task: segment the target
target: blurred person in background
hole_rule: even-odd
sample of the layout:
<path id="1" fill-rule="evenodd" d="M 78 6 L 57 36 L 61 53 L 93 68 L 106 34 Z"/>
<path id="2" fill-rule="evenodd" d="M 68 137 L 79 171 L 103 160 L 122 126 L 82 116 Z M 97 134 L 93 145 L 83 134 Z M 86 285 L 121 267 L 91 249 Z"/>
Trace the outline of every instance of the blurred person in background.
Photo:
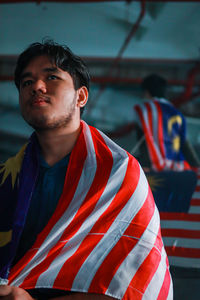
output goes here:
<path id="1" fill-rule="evenodd" d="M 144 135 L 144 142 L 140 147 L 140 154 L 138 158 L 142 166 L 147 169 L 152 169 L 156 171 L 172 170 L 177 171 L 190 170 L 191 166 L 198 166 L 198 160 L 186 139 L 186 120 L 182 113 L 176 108 L 165 98 L 167 85 L 167 81 L 162 77 L 156 74 L 151 74 L 143 79 L 141 86 L 143 92 L 143 96 L 146 101 L 141 104 L 135 105 L 134 108 L 137 114 L 139 127 L 138 134 L 138 140 Z"/>

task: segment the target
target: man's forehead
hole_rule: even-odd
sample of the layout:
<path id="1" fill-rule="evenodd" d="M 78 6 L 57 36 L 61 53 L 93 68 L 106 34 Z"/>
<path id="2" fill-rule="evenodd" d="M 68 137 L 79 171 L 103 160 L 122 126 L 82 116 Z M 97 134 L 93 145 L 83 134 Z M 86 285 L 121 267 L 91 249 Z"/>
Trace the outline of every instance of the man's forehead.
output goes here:
<path id="1" fill-rule="evenodd" d="M 23 73 L 34 68 L 49 69 L 59 69 L 56 65 L 54 61 L 47 56 L 45 55 L 41 56 L 39 56 L 32 58 L 28 64 L 26 66 L 23 71 Z"/>

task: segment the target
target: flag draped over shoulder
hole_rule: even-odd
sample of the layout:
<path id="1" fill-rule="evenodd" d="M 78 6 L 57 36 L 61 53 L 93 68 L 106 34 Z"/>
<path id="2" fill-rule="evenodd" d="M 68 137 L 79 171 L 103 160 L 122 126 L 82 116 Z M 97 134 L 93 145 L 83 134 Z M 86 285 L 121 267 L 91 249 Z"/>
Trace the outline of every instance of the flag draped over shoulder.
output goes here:
<path id="1" fill-rule="evenodd" d="M 37 173 L 37 164 L 36 153 L 34 143 L 30 141 L 29 145 L 24 145 L 17 155 L 8 159 L 5 163 L 0 165 L 0 284 L 6 284 L 9 270 L 14 256 L 16 252 L 20 236 L 25 222 L 25 218 L 28 211 L 31 193 L 32 193 Z M 28 155 L 23 156 L 26 151 Z M 20 184 L 23 178 L 23 185 Z"/>
<path id="2" fill-rule="evenodd" d="M 161 237 L 159 214 L 154 202 L 153 197 L 145 176 L 138 162 L 128 153 L 113 142 L 101 132 L 81 121 L 82 130 L 75 146 L 71 154 L 64 185 L 63 192 L 53 215 L 46 226 L 39 235 L 33 246 L 17 264 L 11 269 L 9 277 L 9 284 L 21 287 L 25 289 L 42 288 L 53 288 L 72 291 L 104 294 L 119 299 L 129 300 L 134 299 L 173 299 L 172 285 L 167 258 Z M 19 177 L 19 196 L 15 210 L 15 218 L 20 205 L 24 204 L 24 198 L 28 202 L 31 196 L 37 175 L 37 153 L 34 138 L 32 138 L 26 149 Z M 14 220 L 12 224 L 17 224 Z"/>
<path id="3" fill-rule="evenodd" d="M 170 104 L 167 100 L 163 99 L 157 99 L 137 105 L 134 108 L 138 115 L 145 137 L 150 159 L 152 164 L 152 168 L 156 171 L 169 170 L 179 171 L 191 169 L 189 165 L 185 160 L 182 151 L 182 147 L 185 141 L 185 119 L 183 115 Z"/>

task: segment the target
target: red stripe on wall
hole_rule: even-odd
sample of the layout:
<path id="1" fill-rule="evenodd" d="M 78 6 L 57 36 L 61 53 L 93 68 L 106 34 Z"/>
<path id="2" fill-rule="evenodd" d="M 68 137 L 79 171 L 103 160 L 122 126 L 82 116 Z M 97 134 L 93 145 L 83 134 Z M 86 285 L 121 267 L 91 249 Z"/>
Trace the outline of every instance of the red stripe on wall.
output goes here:
<path id="1" fill-rule="evenodd" d="M 196 239 L 200 239 L 200 230 L 192 230 L 176 229 L 161 229 L 162 236 L 165 237 L 172 237 L 183 238 Z"/>
<path id="2" fill-rule="evenodd" d="M 165 250 L 166 250 L 168 256 L 182 257 L 189 258 L 200 258 L 200 251 L 199 249 L 191 248 L 176 247 L 170 246 L 165 246 Z"/>
<path id="3" fill-rule="evenodd" d="M 157 113 L 158 117 L 158 134 L 159 144 L 161 152 L 163 159 L 165 156 L 164 142 L 163 131 L 163 120 L 162 111 L 160 106 L 158 102 L 155 101 L 154 103 L 157 109 L 158 115 Z"/>
<path id="4" fill-rule="evenodd" d="M 190 205 L 191 206 L 200 206 L 200 199 L 192 199 Z"/>
<path id="5" fill-rule="evenodd" d="M 183 221 L 187 221 L 200 222 L 200 214 L 196 214 L 180 213 L 173 213 L 161 212 L 160 215 L 161 220 L 166 220 Z"/>
<path id="6" fill-rule="evenodd" d="M 195 190 L 196 192 L 200 192 L 200 186 L 196 186 Z"/>

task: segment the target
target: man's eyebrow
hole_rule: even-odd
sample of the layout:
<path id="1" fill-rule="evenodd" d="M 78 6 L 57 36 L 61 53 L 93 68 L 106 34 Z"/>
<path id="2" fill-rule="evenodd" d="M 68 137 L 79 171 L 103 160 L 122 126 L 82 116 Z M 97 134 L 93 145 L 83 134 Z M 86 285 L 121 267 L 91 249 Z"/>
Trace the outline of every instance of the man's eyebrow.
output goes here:
<path id="1" fill-rule="evenodd" d="M 30 72 L 26 72 L 22 74 L 20 78 L 20 80 L 22 80 L 27 77 L 32 77 L 32 73 Z"/>
<path id="2" fill-rule="evenodd" d="M 59 69 L 56 67 L 50 67 L 48 68 L 44 68 L 42 71 L 45 73 L 51 73 L 53 72 L 58 74 L 59 73 L 60 73 Z M 27 77 L 31 77 L 33 76 L 31 72 L 26 72 L 22 74 L 20 80 L 22 80 Z"/>
<path id="3" fill-rule="evenodd" d="M 52 67 L 48 68 L 44 68 L 43 71 L 43 72 L 47 72 L 48 73 L 53 72 L 60 73 L 59 69 L 56 67 Z"/>

